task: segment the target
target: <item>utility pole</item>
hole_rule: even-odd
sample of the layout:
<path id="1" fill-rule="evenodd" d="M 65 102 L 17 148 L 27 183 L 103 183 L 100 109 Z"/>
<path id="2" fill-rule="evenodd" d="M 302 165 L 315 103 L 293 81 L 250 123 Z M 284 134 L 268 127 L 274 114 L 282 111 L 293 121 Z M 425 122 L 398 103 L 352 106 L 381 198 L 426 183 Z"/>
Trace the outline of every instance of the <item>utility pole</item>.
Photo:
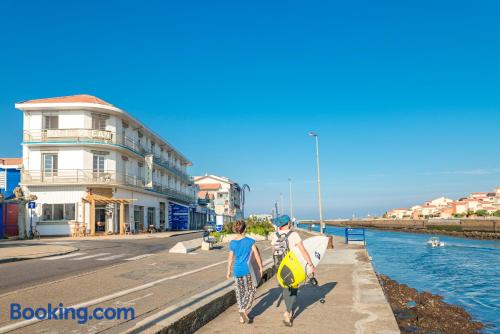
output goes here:
<path id="1" fill-rule="evenodd" d="M 283 198 L 283 193 L 280 193 L 280 215 L 283 215 L 284 213 Z"/>
<path id="2" fill-rule="evenodd" d="M 318 198 L 319 210 L 320 226 L 320 230 L 321 234 L 324 234 L 324 228 L 325 228 L 323 220 L 323 209 L 322 204 L 321 189 L 320 174 L 320 170 L 319 149 L 319 145 L 318 134 L 317 134 L 313 132 L 309 132 L 309 136 L 313 137 L 315 138 L 316 148 L 316 153 L 317 175 L 317 182 Z"/>

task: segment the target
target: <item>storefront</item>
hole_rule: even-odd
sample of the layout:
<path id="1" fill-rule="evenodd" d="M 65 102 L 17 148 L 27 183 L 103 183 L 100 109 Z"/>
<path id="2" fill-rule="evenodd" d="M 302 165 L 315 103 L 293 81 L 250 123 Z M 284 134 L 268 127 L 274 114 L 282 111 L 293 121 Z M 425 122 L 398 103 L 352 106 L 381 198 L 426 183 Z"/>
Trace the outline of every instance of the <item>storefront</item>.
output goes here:
<path id="1" fill-rule="evenodd" d="M 181 205 L 173 202 L 169 202 L 169 226 L 171 230 L 189 230 L 189 206 Z"/>

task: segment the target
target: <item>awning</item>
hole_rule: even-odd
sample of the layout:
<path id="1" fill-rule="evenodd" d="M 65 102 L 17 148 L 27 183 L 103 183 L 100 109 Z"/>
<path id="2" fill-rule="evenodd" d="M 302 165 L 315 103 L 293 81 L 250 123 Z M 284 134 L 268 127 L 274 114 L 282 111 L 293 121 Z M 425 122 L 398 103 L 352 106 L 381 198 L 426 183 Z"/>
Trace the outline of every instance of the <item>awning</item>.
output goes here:
<path id="1" fill-rule="evenodd" d="M 89 202 L 89 203 L 93 201 L 97 204 L 129 204 L 136 200 L 134 199 L 127 199 L 113 198 L 101 195 L 95 194 L 87 194 L 83 199 L 84 201 Z"/>

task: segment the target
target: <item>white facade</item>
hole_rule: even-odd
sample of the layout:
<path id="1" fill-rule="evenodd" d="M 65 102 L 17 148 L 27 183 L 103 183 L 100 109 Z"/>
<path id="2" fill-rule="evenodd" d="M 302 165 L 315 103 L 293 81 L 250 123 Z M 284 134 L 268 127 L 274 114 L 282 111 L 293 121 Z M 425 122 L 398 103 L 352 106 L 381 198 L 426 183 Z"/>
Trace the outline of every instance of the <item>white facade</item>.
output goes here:
<path id="1" fill-rule="evenodd" d="M 199 186 L 202 193 L 207 193 L 213 197 L 213 209 L 217 215 L 229 216 L 235 218 L 240 218 L 241 214 L 241 188 L 237 183 L 227 178 L 213 175 L 207 175 L 203 176 L 198 176 L 194 177 L 194 183 Z"/>
<path id="2" fill-rule="evenodd" d="M 124 111 L 94 97 L 86 95 L 27 101 L 16 105 L 24 114 L 22 185 L 27 193 L 38 196 L 35 222 L 39 223 L 39 230 L 42 235 L 70 234 L 68 221 L 84 222 L 89 230 L 90 206 L 82 200 L 89 192 L 103 195 L 110 198 L 131 200 L 125 208 L 125 222 L 129 224 L 132 231 L 146 229 L 152 225 L 159 229 L 168 229 L 168 202 L 174 202 L 187 207 L 195 201 L 195 194 L 186 168 L 192 164 L 171 145 Z M 96 209 L 96 219 L 103 220 L 98 230 L 104 233 L 118 233 L 119 204 L 107 204 Z M 148 165 L 148 155 L 152 163 Z"/>

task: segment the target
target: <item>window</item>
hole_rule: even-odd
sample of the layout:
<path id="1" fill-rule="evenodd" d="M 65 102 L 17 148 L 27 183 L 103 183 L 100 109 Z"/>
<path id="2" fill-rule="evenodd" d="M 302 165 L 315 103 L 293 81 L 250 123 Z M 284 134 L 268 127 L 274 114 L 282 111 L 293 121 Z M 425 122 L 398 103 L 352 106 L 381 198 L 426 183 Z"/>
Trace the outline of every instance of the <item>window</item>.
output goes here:
<path id="1" fill-rule="evenodd" d="M 58 116 L 44 116 L 43 123 L 43 128 L 46 129 L 58 129 Z"/>
<path id="2" fill-rule="evenodd" d="M 92 115 L 92 129 L 99 130 L 105 130 L 106 128 L 106 119 L 103 117 L 94 115 L 93 117 Z"/>
<path id="3" fill-rule="evenodd" d="M 58 155 L 53 153 L 47 153 L 42 155 L 43 165 L 42 167 L 44 175 L 48 175 L 50 176 L 55 175 L 57 174 L 58 166 Z"/>
<path id="4" fill-rule="evenodd" d="M 57 221 L 70 220 L 74 220 L 76 216 L 75 211 L 76 208 L 74 203 L 70 203 L 66 204 L 42 204 L 42 221 Z"/>
<path id="5" fill-rule="evenodd" d="M 104 171 L 104 165 L 105 157 L 102 155 L 93 154 L 93 172 L 96 173 L 103 173 Z"/>

